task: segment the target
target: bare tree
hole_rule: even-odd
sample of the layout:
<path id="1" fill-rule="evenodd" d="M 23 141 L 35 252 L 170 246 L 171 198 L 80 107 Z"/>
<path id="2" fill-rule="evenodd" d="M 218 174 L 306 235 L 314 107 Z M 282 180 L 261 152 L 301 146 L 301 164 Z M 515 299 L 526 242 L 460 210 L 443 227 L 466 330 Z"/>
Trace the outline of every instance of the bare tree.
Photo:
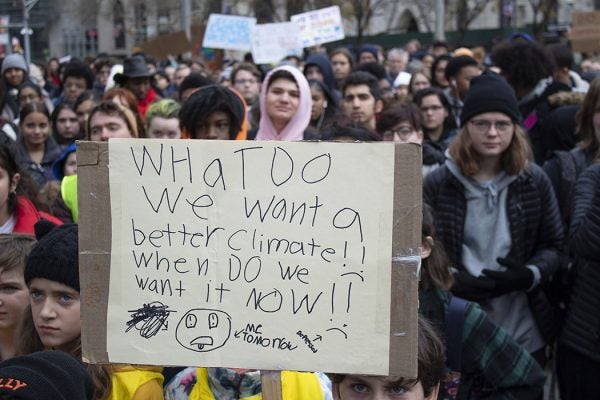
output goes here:
<path id="1" fill-rule="evenodd" d="M 456 18 L 457 30 L 459 33 L 459 43 L 463 40 L 465 34 L 469 26 L 473 21 L 476 18 L 482 13 L 489 2 L 488 0 L 458 0 L 455 4 L 454 10 L 452 10 L 455 14 Z"/>
<path id="2" fill-rule="evenodd" d="M 255 0 L 253 1 L 255 16 L 257 19 L 257 23 L 264 23 L 275 22 L 276 18 L 275 8 L 272 0 Z"/>
<path id="3" fill-rule="evenodd" d="M 557 20 L 558 0 L 529 0 L 533 13 L 533 33 L 536 38 L 541 41 L 543 33 L 549 23 L 556 22 Z M 539 19 L 541 14 L 541 22 Z"/>

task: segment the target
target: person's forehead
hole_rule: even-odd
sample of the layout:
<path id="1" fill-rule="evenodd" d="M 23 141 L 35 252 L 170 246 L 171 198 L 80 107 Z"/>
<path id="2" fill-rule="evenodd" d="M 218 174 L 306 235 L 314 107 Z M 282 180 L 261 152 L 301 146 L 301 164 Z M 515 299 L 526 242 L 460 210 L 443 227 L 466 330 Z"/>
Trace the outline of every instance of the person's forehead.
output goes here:
<path id="1" fill-rule="evenodd" d="M 125 125 L 125 122 L 120 115 L 112 115 L 106 114 L 102 112 L 97 112 L 92 116 L 91 123 L 92 126 L 102 125 L 112 123 L 116 123 Z"/>
<path id="2" fill-rule="evenodd" d="M 230 117 L 226 112 L 222 111 L 215 111 L 207 117 L 207 121 L 212 122 L 221 121 L 225 120 L 226 122 L 230 122 Z"/>
<path id="3" fill-rule="evenodd" d="M 136 85 L 137 84 L 145 83 L 149 82 L 149 77 L 135 77 L 133 78 L 129 78 L 127 81 L 128 83 Z"/>
<path id="4" fill-rule="evenodd" d="M 438 95 L 434 94 L 431 94 L 424 96 L 421 101 L 421 104 L 426 104 L 424 103 L 431 104 L 437 104 L 441 105 L 442 104 L 440 99 L 439 99 Z"/>
<path id="5" fill-rule="evenodd" d="M 69 82 L 78 83 L 82 82 L 85 83 L 85 78 L 78 76 L 68 76 L 65 78 L 65 82 Z"/>
<path id="6" fill-rule="evenodd" d="M 364 84 L 359 84 L 361 85 L 351 85 L 345 88 L 344 94 L 345 96 L 352 95 L 360 95 L 362 94 L 371 95 L 370 89 L 368 85 Z"/>
<path id="7" fill-rule="evenodd" d="M 279 78 L 277 79 L 271 83 L 270 88 L 277 87 L 289 89 L 293 89 L 297 90 L 298 88 L 297 84 L 294 82 L 288 79 L 284 78 Z"/>

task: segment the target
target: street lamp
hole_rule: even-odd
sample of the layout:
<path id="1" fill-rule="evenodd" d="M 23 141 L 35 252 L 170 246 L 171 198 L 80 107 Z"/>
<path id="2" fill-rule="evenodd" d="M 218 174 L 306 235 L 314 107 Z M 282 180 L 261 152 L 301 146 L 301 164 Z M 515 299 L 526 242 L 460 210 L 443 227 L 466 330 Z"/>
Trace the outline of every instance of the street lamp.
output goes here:
<path id="1" fill-rule="evenodd" d="M 20 33 L 24 36 L 25 58 L 28 65 L 31 63 L 30 37 L 33 33 L 32 29 L 29 28 L 29 12 L 35 5 L 39 0 L 25 0 L 23 4 L 23 28 Z"/>

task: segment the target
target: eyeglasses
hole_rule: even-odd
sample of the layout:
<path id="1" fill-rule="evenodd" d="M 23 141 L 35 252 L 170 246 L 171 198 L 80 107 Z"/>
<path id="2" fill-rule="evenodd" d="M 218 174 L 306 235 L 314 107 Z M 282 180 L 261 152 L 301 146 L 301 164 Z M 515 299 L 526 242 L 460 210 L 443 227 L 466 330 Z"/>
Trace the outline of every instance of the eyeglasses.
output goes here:
<path id="1" fill-rule="evenodd" d="M 259 82 L 255 79 L 237 79 L 233 82 L 237 85 L 251 84 L 255 84 Z"/>
<path id="2" fill-rule="evenodd" d="M 433 106 L 425 107 L 421 107 L 420 109 L 422 113 L 426 113 L 429 111 L 435 112 L 438 111 L 442 110 L 444 107 L 439 105 L 435 105 Z"/>
<path id="3" fill-rule="evenodd" d="M 474 129 L 475 132 L 482 134 L 489 132 L 492 125 L 494 125 L 495 129 L 498 133 L 506 133 L 510 131 L 513 127 L 513 122 L 504 120 L 499 121 L 479 120 L 471 120 L 470 123 Z"/>
<path id="4" fill-rule="evenodd" d="M 415 128 L 407 126 L 403 126 L 398 129 L 385 131 L 383 134 L 383 140 L 386 141 L 394 141 L 395 137 L 397 136 L 401 139 L 407 138 L 409 136 L 415 132 Z"/>

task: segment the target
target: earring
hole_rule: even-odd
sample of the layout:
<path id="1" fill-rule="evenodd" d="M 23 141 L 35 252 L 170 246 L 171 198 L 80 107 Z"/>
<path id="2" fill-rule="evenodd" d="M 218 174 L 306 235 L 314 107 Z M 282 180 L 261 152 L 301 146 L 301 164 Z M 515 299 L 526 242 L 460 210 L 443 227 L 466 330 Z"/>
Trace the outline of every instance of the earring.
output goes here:
<path id="1" fill-rule="evenodd" d="M 326 102 L 325 100 L 323 103 L 323 108 L 327 108 L 328 104 L 327 100 Z"/>

